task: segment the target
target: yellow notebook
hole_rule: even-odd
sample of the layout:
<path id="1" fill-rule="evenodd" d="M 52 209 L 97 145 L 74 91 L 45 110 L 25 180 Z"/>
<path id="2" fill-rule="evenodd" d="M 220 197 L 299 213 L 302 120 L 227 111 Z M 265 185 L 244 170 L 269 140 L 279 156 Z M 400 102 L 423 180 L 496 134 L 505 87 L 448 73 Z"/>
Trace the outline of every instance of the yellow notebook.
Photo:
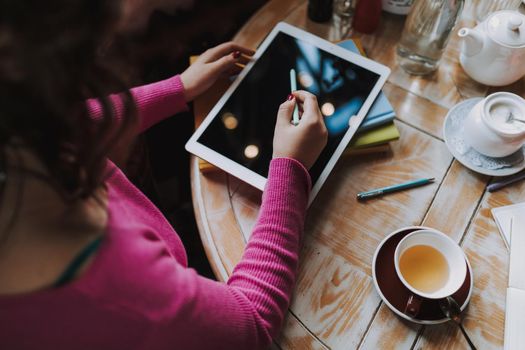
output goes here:
<path id="1" fill-rule="evenodd" d="M 398 130 L 393 122 L 367 131 L 366 131 L 355 136 L 355 137 L 348 147 L 351 148 L 361 148 L 374 146 L 382 144 L 399 139 L 400 135 Z"/>

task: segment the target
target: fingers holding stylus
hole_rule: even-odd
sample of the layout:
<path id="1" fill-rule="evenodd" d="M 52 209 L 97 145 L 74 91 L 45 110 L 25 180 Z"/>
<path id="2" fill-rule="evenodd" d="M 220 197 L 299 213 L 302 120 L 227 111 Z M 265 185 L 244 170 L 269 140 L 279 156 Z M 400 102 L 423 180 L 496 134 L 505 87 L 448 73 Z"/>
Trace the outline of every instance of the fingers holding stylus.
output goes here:
<path id="1" fill-rule="evenodd" d="M 301 123 L 305 123 L 309 124 L 317 125 L 322 128 L 326 129 L 323 117 L 318 104 L 317 97 L 313 94 L 309 92 L 303 90 L 293 91 L 292 95 L 295 97 L 294 99 L 298 105 L 300 118 Z"/>
<path id="2" fill-rule="evenodd" d="M 274 134 L 273 149 L 273 158 L 282 157 L 293 158 L 299 161 L 308 169 L 312 167 L 327 142 L 328 133 L 323 120 L 318 106 L 316 97 L 312 94 L 305 91 L 295 91 L 289 95 L 286 101 L 280 105 L 277 117 L 277 121 Z M 302 106 L 302 118 L 295 126 L 292 122 L 292 118 L 296 105 Z"/>
<path id="3" fill-rule="evenodd" d="M 295 98 L 291 93 L 287 98 L 285 102 L 282 103 L 279 107 L 276 124 L 281 127 L 286 127 L 290 125 L 291 120 L 296 101 L 295 102 Z"/>

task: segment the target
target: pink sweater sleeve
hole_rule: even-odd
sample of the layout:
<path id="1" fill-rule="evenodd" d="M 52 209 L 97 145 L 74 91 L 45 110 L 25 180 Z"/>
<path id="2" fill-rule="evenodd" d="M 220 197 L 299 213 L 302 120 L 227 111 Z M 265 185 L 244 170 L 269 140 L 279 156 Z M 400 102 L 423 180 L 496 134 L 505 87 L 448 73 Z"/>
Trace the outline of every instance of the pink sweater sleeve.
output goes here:
<path id="1" fill-rule="evenodd" d="M 179 74 L 168 79 L 142 86 L 134 88 L 130 90 L 138 109 L 139 125 L 139 132 L 142 132 L 150 127 L 172 115 L 188 109 L 184 96 L 184 88 Z M 102 114 L 102 107 L 100 103 L 97 99 L 91 99 L 87 101 L 88 111 L 94 120 L 100 119 Z M 118 93 L 110 96 L 118 118 L 122 115 L 123 105 Z"/>
<path id="2" fill-rule="evenodd" d="M 267 186 L 265 190 L 258 219 L 242 258 L 227 283 L 238 299 L 244 299 L 244 304 L 248 305 L 247 309 L 254 316 L 257 326 L 257 331 L 261 340 L 268 341 L 278 334 L 289 304 L 295 281 L 298 259 L 300 237 L 303 231 L 305 215 L 310 187 L 310 177 L 305 168 L 297 161 L 290 159 L 274 159 L 271 164 Z"/>
<path id="3" fill-rule="evenodd" d="M 164 307 L 162 312 L 169 321 L 162 327 L 157 328 L 158 333 L 151 337 L 164 344 L 175 342 L 188 349 L 264 349 L 271 343 L 272 339 L 278 335 L 288 308 L 296 277 L 300 239 L 303 229 L 310 185 L 310 177 L 304 167 L 296 160 L 281 158 L 272 160 L 267 185 L 264 193 L 259 216 L 241 261 L 236 267 L 226 284 L 200 277 L 194 270 L 177 265 L 176 272 L 164 276 L 164 282 L 168 284 L 164 289 L 174 291 L 169 308 Z"/>

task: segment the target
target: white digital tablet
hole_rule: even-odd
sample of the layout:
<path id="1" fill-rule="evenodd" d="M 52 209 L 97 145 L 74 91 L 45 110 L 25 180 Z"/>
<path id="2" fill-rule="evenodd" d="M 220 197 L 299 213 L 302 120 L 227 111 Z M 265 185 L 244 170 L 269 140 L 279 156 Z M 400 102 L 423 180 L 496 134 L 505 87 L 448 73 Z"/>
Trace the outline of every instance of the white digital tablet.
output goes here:
<path id="1" fill-rule="evenodd" d="M 210 112 L 185 146 L 188 151 L 261 190 L 265 185 L 272 155 L 272 144 L 275 124 L 279 105 L 285 101 L 290 91 L 290 71 L 292 67 L 297 73 L 297 88 L 316 94 L 329 134 L 328 144 L 310 171 L 313 186 L 310 197 L 310 203 L 315 197 L 366 115 L 391 71 L 388 67 L 356 54 L 286 23 L 279 23 L 261 44 L 253 58 Z"/>

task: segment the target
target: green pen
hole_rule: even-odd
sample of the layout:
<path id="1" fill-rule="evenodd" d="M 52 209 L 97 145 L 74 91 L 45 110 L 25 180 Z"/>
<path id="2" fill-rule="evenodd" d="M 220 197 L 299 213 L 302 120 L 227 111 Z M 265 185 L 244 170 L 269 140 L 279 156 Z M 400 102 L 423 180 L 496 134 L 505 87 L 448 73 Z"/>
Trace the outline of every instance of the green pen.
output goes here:
<path id="1" fill-rule="evenodd" d="M 404 183 L 390 186 L 376 189 L 364 192 L 358 193 L 356 198 L 359 200 L 364 200 L 372 198 L 386 194 L 416 187 L 422 186 L 428 184 L 432 183 L 436 180 L 433 178 L 427 178 L 411 181 Z"/>
<path id="2" fill-rule="evenodd" d="M 290 79 L 291 91 L 292 93 L 297 90 L 297 82 L 296 73 L 294 69 L 290 69 Z M 295 104 L 293 114 L 293 118 L 292 122 L 295 126 L 299 124 L 299 116 L 298 105 L 296 101 Z"/>

